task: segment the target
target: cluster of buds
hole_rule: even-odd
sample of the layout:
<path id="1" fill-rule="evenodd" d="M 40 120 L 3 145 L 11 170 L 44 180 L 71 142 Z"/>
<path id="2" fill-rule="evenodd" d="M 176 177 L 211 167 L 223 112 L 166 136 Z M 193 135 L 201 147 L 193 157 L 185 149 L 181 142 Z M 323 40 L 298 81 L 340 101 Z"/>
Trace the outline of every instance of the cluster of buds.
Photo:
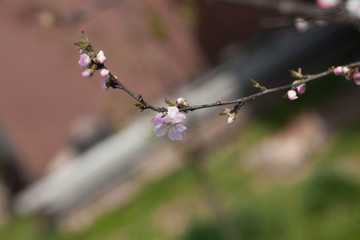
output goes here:
<path id="1" fill-rule="evenodd" d="M 297 94 L 301 95 L 306 92 L 306 86 L 303 82 L 303 84 L 301 84 L 297 86 L 293 89 L 288 90 L 287 95 L 288 99 L 293 100 L 297 99 L 298 98 Z M 299 80 L 297 80 L 293 82 L 293 85 L 295 85 L 299 83 L 300 82 L 302 81 Z"/>
<path id="2" fill-rule="evenodd" d="M 232 110 L 228 108 L 224 108 L 222 112 L 221 111 L 220 115 L 226 115 L 228 118 L 227 122 L 229 123 L 227 124 L 230 124 L 234 122 L 236 118 L 235 117 L 235 112 Z"/>
<path id="3" fill-rule="evenodd" d="M 96 59 L 93 55 L 95 54 L 92 52 L 85 52 L 82 48 L 80 51 L 80 58 L 78 62 L 79 66 L 85 70 L 81 73 L 83 77 L 88 78 L 92 77 L 93 73 L 97 70 L 98 67 L 103 65 L 105 63 L 106 59 L 106 58 L 103 51 L 101 49 L 99 52 L 96 57 Z"/>
<path id="4" fill-rule="evenodd" d="M 109 82 L 108 79 L 110 78 L 110 74 L 109 70 L 104 67 L 104 64 L 106 60 L 106 56 L 105 56 L 103 51 L 101 49 L 98 53 L 95 58 L 95 52 L 90 42 L 83 32 L 82 37 L 80 42 L 75 43 L 75 45 L 79 47 L 80 57 L 78 63 L 80 67 L 80 68 L 85 69 L 81 74 L 83 78 L 91 78 L 93 75 L 95 71 L 100 70 L 100 75 L 106 80 L 101 83 L 101 87 L 105 90 L 107 90 L 109 86 Z"/>
<path id="5" fill-rule="evenodd" d="M 344 76 L 346 80 L 354 80 L 354 82 L 356 85 L 360 85 L 360 73 L 357 68 L 349 68 L 345 66 L 346 67 L 341 66 L 335 67 L 337 68 L 332 69 L 333 73 L 338 76 Z"/>

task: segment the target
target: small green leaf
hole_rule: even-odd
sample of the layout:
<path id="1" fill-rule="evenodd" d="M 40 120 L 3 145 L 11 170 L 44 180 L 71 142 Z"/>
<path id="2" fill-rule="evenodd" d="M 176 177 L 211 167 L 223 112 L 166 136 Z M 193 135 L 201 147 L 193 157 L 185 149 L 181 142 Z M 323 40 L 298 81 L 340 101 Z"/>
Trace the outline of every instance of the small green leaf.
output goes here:
<path id="1" fill-rule="evenodd" d="M 249 79 L 255 88 L 261 88 L 261 85 L 256 81 L 252 78 Z"/>
<path id="2" fill-rule="evenodd" d="M 170 107 L 176 106 L 176 104 L 172 102 L 167 98 L 164 99 L 166 104 Z"/>

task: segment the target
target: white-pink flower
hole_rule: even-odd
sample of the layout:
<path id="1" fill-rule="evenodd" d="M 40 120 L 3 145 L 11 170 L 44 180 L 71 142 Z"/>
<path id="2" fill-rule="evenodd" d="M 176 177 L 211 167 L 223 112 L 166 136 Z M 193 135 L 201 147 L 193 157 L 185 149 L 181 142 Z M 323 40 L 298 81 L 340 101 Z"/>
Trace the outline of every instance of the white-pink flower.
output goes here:
<path id="1" fill-rule="evenodd" d="M 348 11 L 351 16 L 358 18 L 360 18 L 360 0 L 348 0 L 346 3 L 345 7 L 347 11 Z"/>
<path id="2" fill-rule="evenodd" d="M 290 100 L 294 100 L 298 98 L 297 95 L 296 91 L 292 89 L 287 92 L 288 97 Z"/>
<path id="3" fill-rule="evenodd" d="M 109 76 L 109 70 L 105 68 L 104 68 L 100 71 L 100 75 L 104 78 L 108 78 Z"/>
<path id="4" fill-rule="evenodd" d="M 105 63 L 106 59 L 106 56 L 105 56 L 103 51 L 101 50 L 100 50 L 97 56 L 97 58 L 100 64 L 101 62 L 101 64 Z"/>
<path id="5" fill-rule="evenodd" d="M 324 9 L 331 9 L 339 5 L 340 4 L 340 0 L 318 0 L 316 1 L 318 6 Z"/>
<path id="6" fill-rule="evenodd" d="M 185 135 L 186 132 L 185 132 L 187 128 L 183 125 L 180 123 L 182 123 L 186 120 L 186 116 L 182 113 L 180 113 L 178 108 L 176 107 L 168 107 L 168 112 L 164 114 L 160 113 L 155 116 L 151 121 L 154 126 L 155 126 L 154 129 L 155 133 L 159 136 L 164 136 L 166 133 L 170 139 L 173 140 L 182 140 Z"/>
<path id="7" fill-rule="evenodd" d="M 79 59 L 78 63 L 80 66 L 80 68 L 85 68 L 89 67 L 90 63 L 91 63 L 91 59 L 88 55 L 83 53 L 83 54 L 80 55 L 80 61 Z"/>

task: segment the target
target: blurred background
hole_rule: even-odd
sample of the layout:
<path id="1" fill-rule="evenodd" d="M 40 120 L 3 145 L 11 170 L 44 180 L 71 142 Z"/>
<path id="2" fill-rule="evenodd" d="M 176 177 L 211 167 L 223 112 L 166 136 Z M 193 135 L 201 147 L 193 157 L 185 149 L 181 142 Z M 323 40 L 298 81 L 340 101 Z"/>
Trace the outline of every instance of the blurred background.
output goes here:
<path id="1" fill-rule="evenodd" d="M 243 106 L 233 124 L 227 124 L 227 117 L 217 116 L 222 109 L 206 109 L 187 114 L 187 134 L 182 142 L 172 142 L 167 137 L 157 138 L 150 122 L 155 113 L 148 111 L 139 113 L 134 106 L 134 101 L 122 92 L 114 90 L 103 91 L 100 86 L 101 78 L 96 72 L 91 79 L 83 79 L 78 64 L 79 54 L 73 43 L 80 41 L 81 31 L 85 31 L 96 51 L 103 50 L 107 58 L 107 66 L 123 84 L 155 105 L 164 105 L 163 98 L 185 97 L 191 105 L 243 97 L 258 92 L 247 79 L 252 78 L 269 88 L 294 81 L 287 70 L 302 68 L 303 72 L 311 74 L 322 72 L 333 66 L 343 65 L 360 60 L 360 32 L 357 24 L 336 21 L 316 22 L 311 18 L 319 9 L 314 1 L 294 2 L 302 7 L 293 8 L 276 3 L 271 4 L 267 1 L 238 1 L 174 0 L 162 1 L 98 0 L 88 1 L 0 0 L 0 44 L 2 77 L 0 83 L 0 239 L 135 239 L 204 239 L 211 240 L 230 239 L 360 239 L 360 109 L 356 106 L 360 99 L 359 89 L 353 82 L 337 76 L 329 76 L 309 83 L 305 94 L 295 101 L 282 98 L 286 91 L 264 96 Z M 295 30 L 294 19 L 298 17 L 307 18 L 312 26 L 306 32 Z"/>

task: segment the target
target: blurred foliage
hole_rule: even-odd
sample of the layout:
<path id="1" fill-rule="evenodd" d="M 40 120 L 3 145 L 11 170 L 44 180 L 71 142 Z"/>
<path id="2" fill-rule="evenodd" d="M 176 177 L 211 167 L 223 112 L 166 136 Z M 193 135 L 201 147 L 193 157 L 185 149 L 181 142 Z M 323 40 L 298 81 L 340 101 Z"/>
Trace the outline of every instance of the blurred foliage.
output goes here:
<path id="1" fill-rule="evenodd" d="M 152 14 L 150 14 L 148 18 L 149 29 L 152 35 L 158 38 L 159 39 L 165 39 L 168 37 L 168 33 L 164 22 L 160 17 L 154 13 Z"/>
<path id="2" fill-rule="evenodd" d="M 198 19 L 198 13 L 195 0 L 184 0 L 180 1 L 180 13 L 182 17 L 187 24 L 192 27 L 196 27 Z"/>

